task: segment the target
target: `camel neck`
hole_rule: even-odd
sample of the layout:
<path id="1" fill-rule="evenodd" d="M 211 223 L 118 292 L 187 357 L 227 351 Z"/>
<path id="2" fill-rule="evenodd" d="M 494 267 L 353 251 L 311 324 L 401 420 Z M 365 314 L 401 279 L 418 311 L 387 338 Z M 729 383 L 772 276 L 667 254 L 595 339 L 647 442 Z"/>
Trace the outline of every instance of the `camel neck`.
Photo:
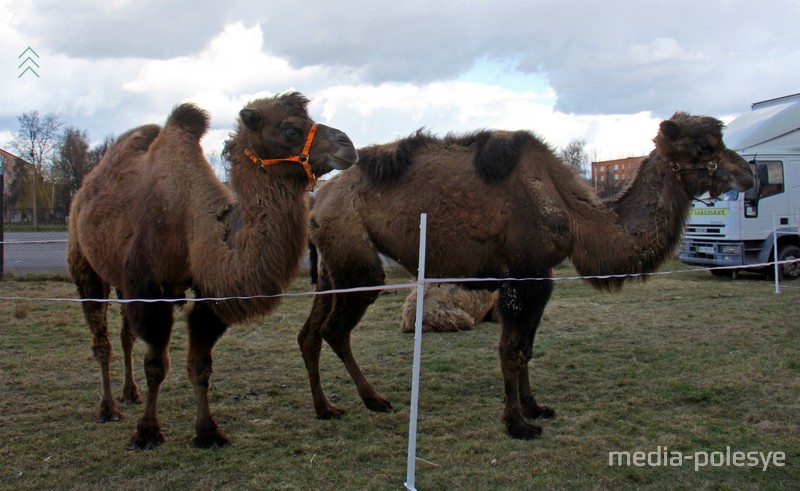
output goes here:
<path id="1" fill-rule="evenodd" d="M 658 242 L 678 242 L 691 200 L 675 175 L 661 173 L 658 169 L 658 156 L 652 155 L 644 160 L 630 185 L 621 193 L 605 202 L 619 217 L 618 223 L 629 233 L 644 236 L 653 235 L 652 239 Z M 664 243 L 668 246 L 675 245 L 670 243 Z"/>
<path id="2" fill-rule="evenodd" d="M 265 214 L 293 217 L 300 211 L 304 212 L 308 199 L 307 182 L 276 175 L 269 172 L 265 174 L 259 171 L 257 175 L 247 177 L 238 182 L 232 182 L 232 189 L 240 204 L 243 221 L 256 228 L 264 227 L 263 218 Z"/>
<path id="3" fill-rule="evenodd" d="M 200 284 L 216 285 L 215 291 L 203 291 L 206 296 L 228 296 L 232 291 L 243 297 L 251 296 L 260 298 L 219 302 L 214 305 L 215 312 L 224 320 L 255 317 L 273 309 L 280 299 L 265 296 L 283 293 L 298 274 L 300 262 L 308 240 L 308 198 L 305 188 L 307 184 L 294 179 L 274 178 L 257 170 L 257 175 L 237 176 L 240 180 L 232 179 L 232 189 L 237 201 L 218 220 L 225 229 L 223 241 L 208 241 L 203 248 L 224 250 L 211 255 L 216 259 L 207 263 L 201 275 L 215 277 L 215 281 L 205 281 Z"/>
<path id="4" fill-rule="evenodd" d="M 680 238 L 690 205 L 690 198 L 673 175 L 661 175 L 657 168 L 657 157 L 652 153 L 642 164 L 630 185 L 618 195 L 603 202 L 599 212 L 577 223 L 576 243 L 571 258 L 581 275 L 604 275 L 652 273 L 674 252 Z M 589 280 L 591 284 L 599 289 L 616 290 L 622 287 L 623 278 Z"/>

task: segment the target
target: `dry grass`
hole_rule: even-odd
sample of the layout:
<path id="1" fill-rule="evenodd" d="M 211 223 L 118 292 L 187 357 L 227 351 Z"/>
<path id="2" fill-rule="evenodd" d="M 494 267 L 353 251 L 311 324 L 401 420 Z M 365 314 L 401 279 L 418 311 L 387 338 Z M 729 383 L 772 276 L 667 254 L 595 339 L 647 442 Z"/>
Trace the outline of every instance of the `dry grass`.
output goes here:
<path id="1" fill-rule="evenodd" d="M 537 339 L 533 377 L 538 399 L 558 410 L 558 419 L 543 422 L 545 436 L 539 441 L 515 441 L 505 436 L 501 423 L 502 393 L 496 350 L 498 327 L 484 322 L 469 332 L 424 335 L 419 426 L 417 484 L 418 489 L 795 489 L 800 481 L 800 289 L 788 287 L 775 296 L 770 283 L 757 278 L 726 282 L 698 272 L 656 278 L 645 284 L 628 284 L 621 295 L 599 294 L 580 282 L 559 282 Z M 211 406 L 234 446 L 205 452 L 191 447 L 195 403 L 184 371 L 185 331 L 177 323 L 172 345 L 172 369 L 164 385 L 160 405 L 166 443 L 155 451 L 135 451 L 125 448 L 142 408 L 124 405 L 122 422 L 99 425 L 92 421 L 100 390 L 98 368 L 91 355 L 90 338 L 77 303 L 0 300 L 0 425 L 4 436 L 0 456 L 0 488 L 17 489 L 400 489 L 404 488 L 413 336 L 399 332 L 400 310 L 406 291 L 382 295 L 353 335 L 354 349 L 368 377 L 394 402 L 395 412 L 375 415 L 363 408 L 342 365 L 329 350 L 323 351 L 322 377 L 326 390 L 349 413 L 339 422 L 314 419 L 305 372 L 295 338 L 310 306 L 310 297 L 289 297 L 271 317 L 250 326 L 233 326 L 216 347 Z M 609 467 L 608 451 L 654 451 L 659 446 L 686 453 L 732 450 L 786 452 L 786 466 L 766 469 L 747 467 Z M 73 286 L 66 282 L 17 280 L 0 283 L 0 297 L 75 297 Z M 121 390 L 121 367 L 118 359 L 113 372 L 116 393 Z M 137 380 L 141 383 L 142 344 L 137 345 Z M 114 307 L 110 328 L 116 338 L 119 319 Z M 294 291 L 308 290 L 308 282 L 301 277 Z"/>

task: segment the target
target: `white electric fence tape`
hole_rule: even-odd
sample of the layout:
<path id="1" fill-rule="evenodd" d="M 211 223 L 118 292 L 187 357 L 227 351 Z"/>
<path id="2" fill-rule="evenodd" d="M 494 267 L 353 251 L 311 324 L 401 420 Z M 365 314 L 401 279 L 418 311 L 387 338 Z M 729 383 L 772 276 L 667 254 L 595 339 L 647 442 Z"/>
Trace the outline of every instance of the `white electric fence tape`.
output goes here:
<path id="1" fill-rule="evenodd" d="M 134 302 L 153 303 L 161 302 L 170 303 L 187 303 L 211 301 L 240 300 L 283 297 L 292 297 L 346 293 L 382 290 L 394 290 L 415 288 L 421 283 L 435 284 L 440 283 L 497 282 L 524 281 L 570 281 L 588 279 L 630 278 L 669 275 L 705 271 L 738 270 L 743 268 L 739 266 L 708 268 L 694 268 L 670 271 L 662 271 L 649 273 L 580 276 L 531 277 L 527 278 L 498 278 L 494 277 L 474 278 L 424 278 L 417 282 L 351 288 L 266 295 L 215 297 L 185 298 L 136 299 L 98 298 L 61 298 L 39 297 L 0 297 L 0 301 L 16 301 L 71 302 L 130 303 Z M 800 259 L 789 260 L 748 265 L 746 269 L 756 269 L 798 262 Z"/>

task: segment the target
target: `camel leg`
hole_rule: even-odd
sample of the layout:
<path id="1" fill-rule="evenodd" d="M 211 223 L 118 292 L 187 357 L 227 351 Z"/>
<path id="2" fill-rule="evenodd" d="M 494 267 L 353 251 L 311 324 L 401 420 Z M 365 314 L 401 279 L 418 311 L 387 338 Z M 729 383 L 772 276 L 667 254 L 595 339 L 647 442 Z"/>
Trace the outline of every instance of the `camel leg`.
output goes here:
<path id="1" fill-rule="evenodd" d="M 133 350 L 136 339 L 136 335 L 131 330 L 126 316 L 122 314 L 122 324 L 120 336 L 124 359 L 124 381 L 121 402 L 130 403 L 142 403 L 142 398 L 133 376 Z M 122 294 L 118 291 L 118 297 L 122 299 Z"/>
<path id="2" fill-rule="evenodd" d="M 188 315 L 189 337 L 189 349 L 187 357 L 187 369 L 189 378 L 194 388 L 196 403 L 196 422 L 195 426 L 196 434 L 192 444 L 199 448 L 210 448 L 216 446 L 226 446 L 232 443 L 217 425 L 211 413 L 208 397 L 209 381 L 212 371 L 212 350 L 214 345 L 228 327 L 215 315 L 206 304 L 197 303 Z"/>
<path id="3" fill-rule="evenodd" d="M 367 408 L 374 411 L 391 411 L 391 402 L 378 393 L 362 373 L 352 352 L 350 344 L 350 333 L 357 324 L 367 309 L 378 296 L 378 292 L 362 292 L 357 293 L 315 296 L 311 313 L 298 336 L 298 340 L 308 372 L 314 406 L 319 419 L 328 419 L 341 417 L 345 412 L 331 403 L 325 395 L 321 385 L 319 367 L 322 339 L 324 338 L 344 364 L 357 388 L 359 395 Z M 384 284 L 384 273 L 377 255 L 371 268 L 343 268 L 343 272 L 360 271 L 360 276 L 349 278 L 344 276 L 336 282 L 336 288 L 347 288 L 364 284 L 379 285 Z M 333 288 L 327 266 L 323 263 L 318 281 L 317 292 Z"/>
<path id="4" fill-rule="evenodd" d="M 146 449 L 151 449 L 160 445 L 164 440 L 157 411 L 157 405 L 160 387 L 167 375 L 170 364 L 168 348 L 173 320 L 172 305 L 165 303 L 151 303 L 136 302 L 124 305 L 123 315 L 127 316 L 131 330 L 147 343 L 147 349 L 144 360 L 147 389 L 143 413 L 137 424 L 136 431 L 130 440 L 130 444 L 135 448 Z M 131 294 L 128 298 L 139 297 Z M 138 298 L 149 298 L 143 295 Z"/>
<path id="5" fill-rule="evenodd" d="M 352 352 L 351 345 L 351 332 L 360 320 L 367 309 L 376 299 L 379 293 L 380 292 L 365 292 L 341 294 L 336 295 L 333 301 L 334 306 L 331 314 L 322 327 L 322 333 L 324 338 L 343 363 L 355 384 L 360 397 L 367 408 L 376 412 L 389 412 L 392 408 L 390 401 L 379 393 L 363 374 Z"/>
<path id="6" fill-rule="evenodd" d="M 552 286 L 549 291 L 544 291 L 542 296 L 537 296 L 529 301 L 528 306 L 531 310 L 534 321 L 533 329 L 528 330 L 528 335 L 524 343 L 525 350 L 524 355 L 525 363 L 520 370 L 519 377 L 519 382 L 520 402 L 522 406 L 523 415 L 527 418 L 531 419 L 535 419 L 539 418 L 548 419 L 555 417 L 555 412 L 552 408 L 538 405 L 532 393 L 529 375 L 529 367 L 532 356 L 533 346 L 537 330 L 542 318 L 546 304 L 549 300 Z"/>
<path id="7" fill-rule="evenodd" d="M 147 383 L 147 395 L 143 414 L 137 424 L 136 432 L 129 442 L 132 446 L 142 449 L 152 449 L 160 445 L 164 440 L 157 412 L 157 404 L 160 387 L 169 369 L 168 345 L 157 345 L 148 343 L 148 347 L 145 357 L 144 364 Z"/>
<path id="8" fill-rule="evenodd" d="M 500 363 L 504 386 L 505 405 L 503 419 L 509 435 L 515 438 L 526 439 L 534 439 L 541 437 L 542 427 L 526 422 L 526 413 L 533 415 L 538 411 L 540 416 L 551 410 L 538 406 L 530 391 L 530 385 L 527 372 L 534 336 L 544 310 L 553 288 L 551 280 L 525 283 L 507 283 L 501 288 L 500 309 L 503 324 L 499 347 Z"/>
<path id="9" fill-rule="evenodd" d="M 97 411 L 96 420 L 101 423 L 113 421 L 118 421 L 121 417 L 118 406 L 112 394 L 110 371 L 110 363 L 112 356 L 112 348 L 108 335 L 107 312 L 107 303 L 101 302 L 82 302 L 82 309 L 89 328 L 93 336 L 92 349 L 94 357 L 100 366 L 102 386 L 102 398 Z M 102 282 L 93 272 L 87 277 L 78 282 L 79 297 L 86 299 L 107 299 L 110 291 L 109 285 Z"/>
<path id="10" fill-rule="evenodd" d="M 528 331 L 528 337 L 524 343 L 525 349 L 524 359 L 527 360 L 520 370 L 519 377 L 519 383 L 520 401 L 522 406 L 523 414 L 526 418 L 533 419 L 541 418 L 546 419 L 550 419 L 556 416 L 555 410 L 547 406 L 540 406 L 536 401 L 532 393 L 529 375 L 530 364 L 535 335 L 543 315 L 545 306 L 550 296 L 549 292 L 543 301 L 537 298 L 537 301 L 542 301 L 541 305 L 537 303 L 533 304 L 535 321 L 534 328 Z"/>
<path id="11" fill-rule="evenodd" d="M 319 366 L 322 343 L 321 327 L 331 312 L 332 304 L 332 295 L 314 295 L 311 312 L 298 335 L 298 342 L 307 369 L 314 408 L 319 419 L 332 419 L 342 417 L 344 411 L 329 401 L 322 387 Z M 321 291 L 331 288 L 327 280 L 327 276 L 323 273 L 320 277 L 317 290 Z"/>

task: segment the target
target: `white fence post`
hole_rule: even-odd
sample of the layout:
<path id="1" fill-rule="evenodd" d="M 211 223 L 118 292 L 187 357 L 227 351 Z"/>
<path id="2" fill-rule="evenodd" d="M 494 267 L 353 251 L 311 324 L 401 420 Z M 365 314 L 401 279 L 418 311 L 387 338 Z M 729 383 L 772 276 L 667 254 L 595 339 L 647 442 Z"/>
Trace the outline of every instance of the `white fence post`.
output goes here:
<path id="1" fill-rule="evenodd" d="M 424 289 L 425 267 L 426 232 L 427 215 L 423 213 L 420 217 L 420 235 L 418 272 L 417 285 L 416 314 L 412 376 L 412 389 L 409 428 L 407 463 L 407 473 L 405 487 L 410 490 L 415 490 L 416 446 L 417 422 L 419 399 L 419 385 L 421 356 L 422 322 Z"/>
<path id="2" fill-rule="evenodd" d="M 775 291 L 776 295 L 781 293 L 780 284 L 780 266 L 778 262 L 779 260 L 779 253 L 777 231 L 777 217 L 773 214 L 773 247 L 774 271 Z"/>

